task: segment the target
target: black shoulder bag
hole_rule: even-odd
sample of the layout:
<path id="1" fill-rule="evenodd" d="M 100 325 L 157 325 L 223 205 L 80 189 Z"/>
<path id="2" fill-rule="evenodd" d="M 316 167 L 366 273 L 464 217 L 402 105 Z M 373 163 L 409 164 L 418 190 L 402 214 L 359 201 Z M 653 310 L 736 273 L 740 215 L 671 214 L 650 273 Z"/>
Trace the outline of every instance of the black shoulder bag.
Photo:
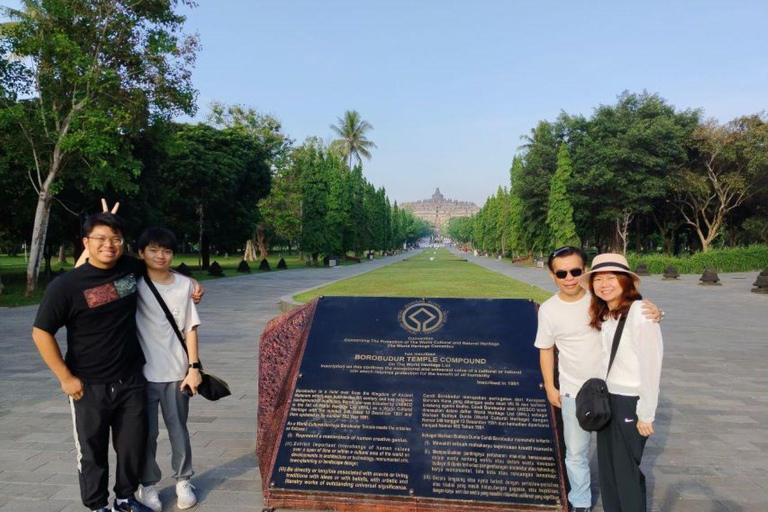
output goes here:
<path id="1" fill-rule="evenodd" d="M 614 361 L 622 334 L 626 320 L 626 315 L 621 315 L 614 337 L 607 371 L 605 380 L 598 378 L 591 378 L 583 384 L 576 397 L 576 415 L 581 428 L 586 431 L 598 431 L 602 429 L 610 422 L 611 414 L 610 399 L 606 382 L 608 374 Z"/>
<path id="2" fill-rule="evenodd" d="M 199 369 L 202 381 L 197 390 L 200 395 L 209 400 L 214 401 L 218 400 L 231 394 L 228 384 L 222 379 L 212 374 L 204 373 L 202 366 Z M 156 298 L 188 357 L 189 357 L 184 337 L 180 331 L 168 307 L 162 298 L 154 284 L 148 275 L 144 275 L 145 282 Z"/>

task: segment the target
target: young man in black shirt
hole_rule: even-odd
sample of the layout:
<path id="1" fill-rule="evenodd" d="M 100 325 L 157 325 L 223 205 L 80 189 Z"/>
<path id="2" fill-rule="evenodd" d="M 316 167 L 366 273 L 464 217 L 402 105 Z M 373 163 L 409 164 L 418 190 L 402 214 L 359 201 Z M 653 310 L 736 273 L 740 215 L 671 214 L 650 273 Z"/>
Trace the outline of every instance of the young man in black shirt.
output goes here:
<path id="1" fill-rule="evenodd" d="M 137 278 L 146 273 L 143 261 L 123 255 L 123 227 L 119 218 L 110 213 L 99 213 L 86 219 L 83 242 L 90 255 L 87 263 L 59 277 L 50 284 L 39 307 L 32 334 L 33 339 L 43 359 L 59 380 L 63 391 L 68 395 L 73 417 L 81 495 L 84 505 L 93 511 L 108 512 L 108 448 L 110 429 L 117 458 L 114 512 L 152 512 L 135 499 L 146 446 L 147 429 L 145 380 L 142 374 L 142 367 L 145 361 L 136 333 Z M 67 351 L 64 359 L 54 336 L 63 325 L 67 330 Z"/>

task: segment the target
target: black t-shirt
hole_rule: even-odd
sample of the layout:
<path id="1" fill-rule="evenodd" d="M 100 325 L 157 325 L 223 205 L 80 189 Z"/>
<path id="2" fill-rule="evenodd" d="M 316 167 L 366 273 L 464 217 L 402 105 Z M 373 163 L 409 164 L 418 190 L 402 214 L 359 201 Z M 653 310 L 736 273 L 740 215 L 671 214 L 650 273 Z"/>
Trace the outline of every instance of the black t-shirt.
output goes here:
<path id="1" fill-rule="evenodd" d="M 145 360 L 138 340 L 135 320 L 137 304 L 137 279 L 147 271 L 143 261 L 123 255 L 112 269 L 100 269 L 87 263 L 56 278 L 48 287 L 38 310 L 34 326 L 53 335 L 64 325 L 67 329 L 67 347 L 65 362 L 72 373 L 86 383 L 95 384 L 113 382 L 140 372 Z"/>

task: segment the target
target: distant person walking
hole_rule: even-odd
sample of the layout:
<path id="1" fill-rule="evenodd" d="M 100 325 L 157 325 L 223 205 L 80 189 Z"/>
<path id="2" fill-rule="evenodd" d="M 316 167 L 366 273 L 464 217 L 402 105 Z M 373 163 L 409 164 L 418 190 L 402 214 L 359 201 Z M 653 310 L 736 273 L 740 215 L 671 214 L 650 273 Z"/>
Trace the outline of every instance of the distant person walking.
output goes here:
<path id="1" fill-rule="evenodd" d="M 599 479 L 603 508 L 608 512 L 647 512 L 645 476 L 639 468 L 647 438 L 654 433 L 653 425 L 658 401 L 663 351 L 663 342 L 659 325 L 644 317 L 641 311 L 641 296 L 637 289 L 641 279 L 629 269 L 626 259 L 621 254 L 601 254 L 594 258 L 590 271 L 581 277 L 580 285 L 592 294 L 590 309 L 590 325 L 600 332 L 602 368 L 607 369 L 614 335 L 622 317 L 626 320 L 613 364 L 606 380 L 611 403 L 611 419 L 608 425 L 597 433 Z"/>
<path id="2" fill-rule="evenodd" d="M 590 326 L 590 312 L 591 296 L 579 283 L 585 271 L 586 257 L 581 248 L 566 246 L 551 252 L 548 261 L 550 276 L 560 291 L 541 305 L 538 314 L 538 328 L 535 345 L 540 351 L 540 363 L 545 388 L 549 402 L 562 410 L 566 451 L 566 470 L 571 488 L 568 497 L 574 512 L 590 512 L 592 503 L 589 457 L 591 433 L 580 428 L 576 415 L 575 397 L 585 381 L 599 375 L 602 362 L 601 338 L 599 332 Z M 659 309 L 649 301 L 645 301 L 648 317 L 658 322 L 661 317 Z M 558 350 L 559 389 L 555 384 L 555 346 Z"/>

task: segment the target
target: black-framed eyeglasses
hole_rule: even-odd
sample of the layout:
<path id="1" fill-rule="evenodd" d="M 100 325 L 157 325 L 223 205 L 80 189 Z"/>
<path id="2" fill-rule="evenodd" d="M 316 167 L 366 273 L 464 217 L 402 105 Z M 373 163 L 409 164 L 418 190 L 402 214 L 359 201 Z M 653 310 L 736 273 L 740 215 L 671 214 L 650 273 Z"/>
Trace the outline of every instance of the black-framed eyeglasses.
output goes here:
<path id="1" fill-rule="evenodd" d="M 579 268 L 575 268 L 568 270 L 561 270 L 554 272 L 555 276 L 560 279 L 565 279 L 569 272 L 573 277 L 580 277 L 583 273 L 583 269 Z"/>

